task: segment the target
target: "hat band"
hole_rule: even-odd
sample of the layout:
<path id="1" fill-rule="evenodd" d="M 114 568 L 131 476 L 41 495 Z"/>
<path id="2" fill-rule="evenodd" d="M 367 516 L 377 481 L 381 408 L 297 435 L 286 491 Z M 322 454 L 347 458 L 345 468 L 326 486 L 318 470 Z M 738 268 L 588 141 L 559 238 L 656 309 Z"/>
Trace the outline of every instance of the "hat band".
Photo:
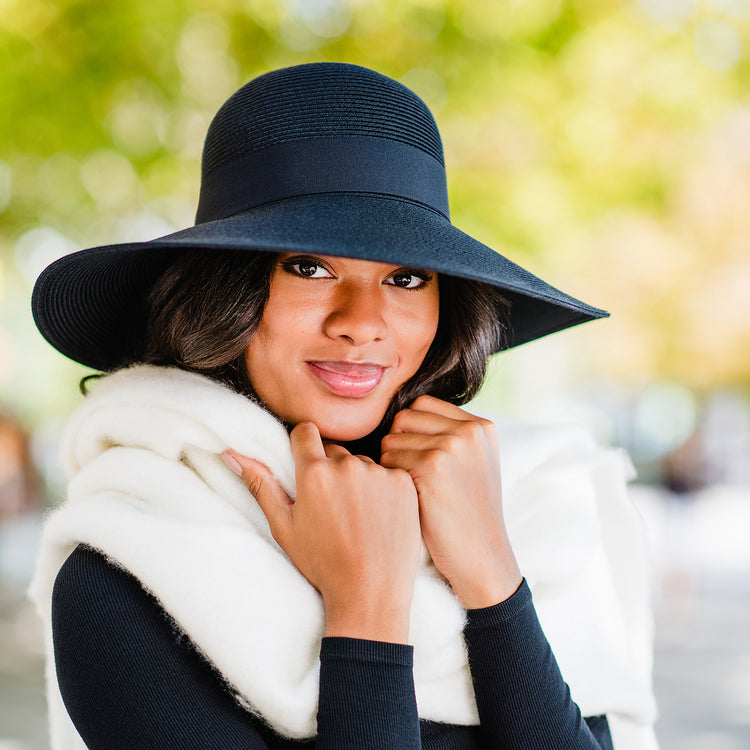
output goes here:
<path id="1" fill-rule="evenodd" d="M 224 218 L 269 202 L 312 194 L 336 192 L 363 192 L 403 198 L 426 205 L 449 218 L 449 209 L 445 169 L 435 158 L 418 149 L 402 142 L 376 137 L 339 137 L 288 141 L 274 144 L 216 168 L 203 178 L 196 220 L 197 224 Z"/>

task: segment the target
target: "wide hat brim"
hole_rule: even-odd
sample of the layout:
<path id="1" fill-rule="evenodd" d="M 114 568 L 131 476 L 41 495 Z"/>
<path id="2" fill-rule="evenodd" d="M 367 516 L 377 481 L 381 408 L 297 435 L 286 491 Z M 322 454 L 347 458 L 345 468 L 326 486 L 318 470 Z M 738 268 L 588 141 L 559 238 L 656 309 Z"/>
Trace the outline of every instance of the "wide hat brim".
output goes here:
<path id="1" fill-rule="evenodd" d="M 199 225 L 151 241 L 95 247 L 63 257 L 46 268 L 37 280 L 32 297 L 32 311 L 38 329 L 52 346 L 75 361 L 98 370 L 109 371 L 142 356 L 146 322 L 145 296 L 162 271 L 186 249 L 291 252 L 348 257 L 424 269 L 497 286 L 510 302 L 510 326 L 503 348 L 509 348 L 609 314 L 567 295 L 456 228 L 441 214 L 414 202 L 382 196 L 338 193 L 290 198 Z"/>

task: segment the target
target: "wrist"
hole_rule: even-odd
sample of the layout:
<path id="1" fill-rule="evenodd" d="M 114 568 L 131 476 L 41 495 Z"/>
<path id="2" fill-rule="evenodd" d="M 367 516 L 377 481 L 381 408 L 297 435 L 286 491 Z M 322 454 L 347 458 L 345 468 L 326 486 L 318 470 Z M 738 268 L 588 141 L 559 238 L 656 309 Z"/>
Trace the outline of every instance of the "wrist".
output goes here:
<path id="1" fill-rule="evenodd" d="M 514 557 L 509 560 L 503 560 L 492 566 L 487 567 L 475 568 L 458 580 L 450 581 L 452 587 L 465 609 L 478 609 L 493 606 L 510 598 L 520 588 L 523 578 Z"/>
<path id="2" fill-rule="evenodd" d="M 408 643 L 410 614 L 410 601 L 401 601 L 391 596 L 382 597 L 365 595 L 361 593 L 342 599 L 324 597 L 325 621 L 325 637 L 344 637 L 403 644 Z"/>

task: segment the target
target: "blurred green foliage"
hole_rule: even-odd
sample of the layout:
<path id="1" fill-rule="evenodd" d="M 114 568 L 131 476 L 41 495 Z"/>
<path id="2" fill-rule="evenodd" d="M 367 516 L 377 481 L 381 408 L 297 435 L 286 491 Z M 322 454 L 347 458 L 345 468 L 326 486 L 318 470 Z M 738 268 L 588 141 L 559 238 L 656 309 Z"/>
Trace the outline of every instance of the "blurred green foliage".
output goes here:
<path id="1" fill-rule="evenodd" d="M 0 0 L 0 383 L 4 400 L 32 416 L 68 406 L 73 381 L 83 373 L 51 350 L 34 330 L 27 307 L 32 282 L 43 266 L 65 252 L 92 245 L 153 237 L 190 224 L 198 192 L 202 141 L 210 119 L 225 98 L 249 78 L 273 68 L 322 59 L 361 63 L 397 78 L 417 91 L 433 109 L 444 137 L 454 222 L 461 228 L 576 295 L 615 313 L 606 330 L 582 336 L 584 351 L 596 373 L 636 384 L 654 377 L 673 377 L 697 388 L 750 383 L 750 251 L 750 106 L 750 0 L 469 0 L 158 0 Z"/>

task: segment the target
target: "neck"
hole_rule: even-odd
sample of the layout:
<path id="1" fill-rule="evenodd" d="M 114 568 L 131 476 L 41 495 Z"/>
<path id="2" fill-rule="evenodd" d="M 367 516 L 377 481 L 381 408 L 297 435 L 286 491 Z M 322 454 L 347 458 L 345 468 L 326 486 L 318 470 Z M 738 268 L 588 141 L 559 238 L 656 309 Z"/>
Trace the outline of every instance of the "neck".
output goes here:
<path id="1" fill-rule="evenodd" d="M 363 455 L 370 458 L 376 462 L 380 462 L 381 452 L 381 441 L 387 430 L 381 425 L 371 433 L 359 439 L 342 443 L 347 450 L 354 455 Z"/>

